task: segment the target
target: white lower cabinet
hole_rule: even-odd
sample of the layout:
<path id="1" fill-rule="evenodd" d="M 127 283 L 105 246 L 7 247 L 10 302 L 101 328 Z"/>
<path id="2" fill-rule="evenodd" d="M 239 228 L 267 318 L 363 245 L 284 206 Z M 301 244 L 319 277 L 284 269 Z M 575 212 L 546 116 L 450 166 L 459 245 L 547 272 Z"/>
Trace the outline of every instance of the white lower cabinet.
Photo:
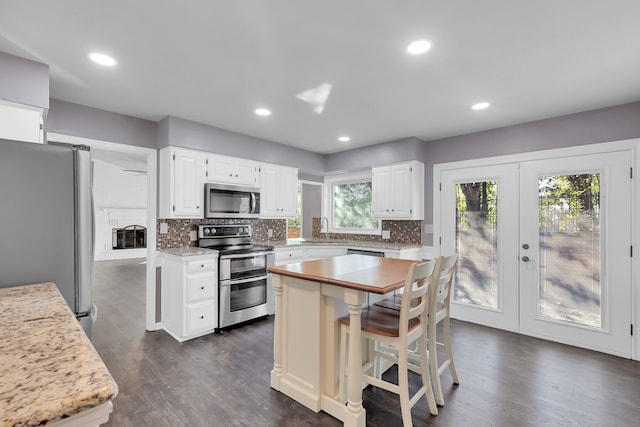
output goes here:
<path id="1" fill-rule="evenodd" d="M 275 265 L 282 265 L 290 263 L 300 262 L 306 260 L 306 248 L 296 248 L 294 249 L 286 247 L 280 248 L 275 248 Z"/>
<path id="2" fill-rule="evenodd" d="M 386 258 L 395 258 L 411 260 L 415 260 L 419 261 L 422 260 L 422 251 L 421 247 L 414 247 L 416 248 L 397 249 L 399 250 L 385 249 L 384 252 Z"/>
<path id="3" fill-rule="evenodd" d="M 281 265 L 298 262 L 308 261 L 345 255 L 348 248 L 384 252 L 385 258 L 395 258 L 415 260 L 421 260 L 421 247 L 414 247 L 398 249 L 389 249 L 371 248 L 359 246 L 332 246 L 326 245 L 318 246 L 310 245 L 308 246 L 302 245 L 294 247 L 283 247 L 275 248 L 275 265 Z"/>
<path id="4" fill-rule="evenodd" d="M 346 247 L 308 247 L 306 260 L 311 260 L 327 258 L 344 255 L 346 254 Z"/>
<path id="5" fill-rule="evenodd" d="M 218 263 L 217 255 L 177 256 L 161 253 L 162 276 L 162 322 L 164 329 L 178 341 L 183 341 L 214 332 L 218 325 L 218 303 L 217 299 L 218 277 L 217 267 Z"/>

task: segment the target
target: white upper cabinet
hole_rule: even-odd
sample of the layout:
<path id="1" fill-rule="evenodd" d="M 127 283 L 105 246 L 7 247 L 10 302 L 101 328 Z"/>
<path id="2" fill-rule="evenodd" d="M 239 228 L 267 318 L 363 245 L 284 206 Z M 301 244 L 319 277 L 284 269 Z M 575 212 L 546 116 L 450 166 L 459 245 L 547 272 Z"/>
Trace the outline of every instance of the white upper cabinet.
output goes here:
<path id="1" fill-rule="evenodd" d="M 159 212 L 159 218 L 203 218 L 203 209 L 205 173 L 206 153 L 198 151 L 172 147 L 166 147 L 160 150 Z"/>
<path id="2" fill-rule="evenodd" d="M 212 154 L 207 154 L 206 163 L 206 181 L 213 182 L 246 186 L 255 187 L 259 187 L 259 163 L 251 160 Z"/>
<path id="3" fill-rule="evenodd" d="M 282 166 L 262 163 L 260 168 L 261 196 L 261 218 L 288 218 L 295 217 L 297 213 L 298 199 L 298 169 Z"/>
<path id="4" fill-rule="evenodd" d="M 28 106 L 4 101 L 0 101 L 0 139 L 4 139 L 38 143 L 43 143 L 43 136 L 42 123 L 43 111 L 41 108 Z"/>
<path id="5" fill-rule="evenodd" d="M 374 217 L 383 219 L 424 220 L 424 166 L 420 161 L 407 162 L 372 168 L 372 208 Z"/>

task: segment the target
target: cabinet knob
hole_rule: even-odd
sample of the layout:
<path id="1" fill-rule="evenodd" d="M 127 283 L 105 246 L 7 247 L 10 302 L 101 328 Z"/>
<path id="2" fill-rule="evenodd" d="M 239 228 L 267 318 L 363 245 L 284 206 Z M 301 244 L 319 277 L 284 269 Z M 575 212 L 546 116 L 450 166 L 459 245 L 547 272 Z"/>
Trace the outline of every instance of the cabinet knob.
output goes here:
<path id="1" fill-rule="evenodd" d="M 203 287 L 202 285 L 201 290 L 204 290 L 204 286 Z"/>
<path id="2" fill-rule="evenodd" d="M 230 173 L 229 176 L 232 177 L 233 175 L 234 174 Z"/>
<path id="3" fill-rule="evenodd" d="M 201 264 L 201 267 L 204 268 L 204 264 Z"/>
<path id="4" fill-rule="evenodd" d="M 204 319 L 204 315 L 203 315 L 199 317 L 202 319 Z"/>

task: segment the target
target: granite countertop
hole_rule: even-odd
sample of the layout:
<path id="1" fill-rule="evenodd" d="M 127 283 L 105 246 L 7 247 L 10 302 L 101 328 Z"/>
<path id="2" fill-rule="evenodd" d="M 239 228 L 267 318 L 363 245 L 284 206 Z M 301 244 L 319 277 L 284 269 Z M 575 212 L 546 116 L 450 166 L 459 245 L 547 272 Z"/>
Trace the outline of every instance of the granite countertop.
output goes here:
<path id="1" fill-rule="evenodd" d="M 274 246 L 276 248 L 302 246 L 342 246 L 354 248 L 387 249 L 390 250 L 398 250 L 416 248 L 421 248 L 420 244 L 404 243 L 379 242 L 350 240 L 344 240 L 315 238 L 310 240 L 304 239 L 293 239 L 276 241 L 256 242 L 257 243 Z"/>
<path id="2" fill-rule="evenodd" d="M 118 392 L 117 385 L 55 285 L 51 282 L 0 289 L 0 426 L 34 426 L 65 418 L 102 404 L 114 398 Z"/>
<path id="3" fill-rule="evenodd" d="M 214 255 L 217 257 L 219 252 L 216 250 L 206 248 L 196 247 L 182 247 L 178 248 L 168 248 L 162 249 L 158 252 L 170 255 L 180 257 L 192 256 L 207 255 Z"/>

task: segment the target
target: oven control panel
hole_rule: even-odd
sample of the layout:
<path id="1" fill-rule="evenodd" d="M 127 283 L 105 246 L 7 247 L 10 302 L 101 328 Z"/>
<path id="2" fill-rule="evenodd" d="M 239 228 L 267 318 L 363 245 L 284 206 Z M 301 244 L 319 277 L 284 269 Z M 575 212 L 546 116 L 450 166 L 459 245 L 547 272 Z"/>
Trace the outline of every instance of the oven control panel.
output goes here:
<path id="1" fill-rule="evenodd" d="M 251 237 L 251 225 L 243 224 L 221 225 L 200 225 L 198 229 L 198 238 L 213 238 L 238 237 Z"/>

